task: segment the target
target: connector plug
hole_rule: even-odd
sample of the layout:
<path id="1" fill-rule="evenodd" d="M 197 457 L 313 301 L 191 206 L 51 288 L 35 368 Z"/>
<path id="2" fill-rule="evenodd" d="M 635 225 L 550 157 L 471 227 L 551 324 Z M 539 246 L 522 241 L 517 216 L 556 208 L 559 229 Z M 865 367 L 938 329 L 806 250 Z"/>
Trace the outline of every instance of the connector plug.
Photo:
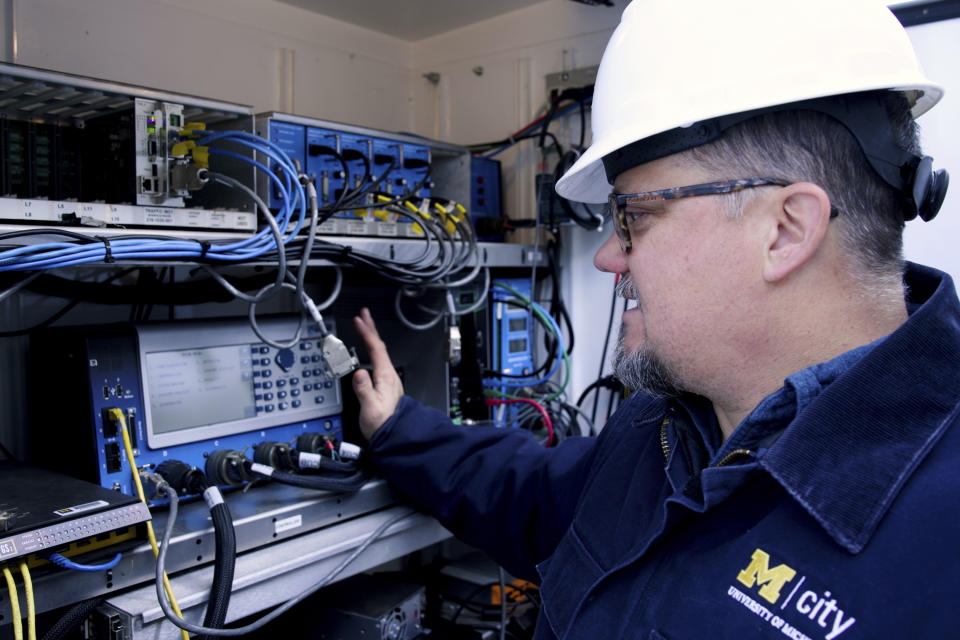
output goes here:
<path id="1" fill-rule="evenodd" d="M 348 349 L 342 341 L 333 334 L 327 334 L 322 341 L 322 351 L 326 366 L 328 377 L 333 379 L 337 379 L 349 374 L 356 370 L 359 366 L 359 359 L 353 349 Z"/>
<path id="2" fill-rule="evenodd" d="M 178 460 L 166 460 L 156 467 L 155 472 L 174 488 L 178 495 L 199 494 L 207 487 L 207 482 L 202 471 L 198 468 Z"/>

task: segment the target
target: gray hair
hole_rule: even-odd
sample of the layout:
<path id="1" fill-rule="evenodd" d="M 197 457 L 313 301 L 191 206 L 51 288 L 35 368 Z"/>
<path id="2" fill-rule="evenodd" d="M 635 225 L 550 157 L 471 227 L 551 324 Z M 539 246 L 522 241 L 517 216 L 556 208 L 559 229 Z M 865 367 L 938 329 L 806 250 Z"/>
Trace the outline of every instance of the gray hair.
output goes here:
<path id="1" fill-rule="evenodd" d="M 682 152 L 683 158 L 717 175 L 716 179 L 737 179 L 751 177 L 770 177 L 792 182 L 809 181 L 826 190 L 832 205 L 839 209 L 839 217 L 830 223 L 838 230 L 841 245 L 851 260 L 852 275 L 860 283 L 877 292 L 882 290 L 902 296 L 902 277 L 904 266 L 902 252 L 902 234 L 904 215 L 902 195 L 882 180 L 869 164 L 855 137 L 838 121 L 819 112 L 793 110 L 764 114 L 728 129 L 718 140 Z M 884 98 L 896 142 L 906 150 L 920 155 L 918 128 L 911 116 L 908 103 L 900 93 L 885 92 Z M 745 203 L 758 194 L 745 191 L 729 196 L 730 210 L 738 215 Z"/>

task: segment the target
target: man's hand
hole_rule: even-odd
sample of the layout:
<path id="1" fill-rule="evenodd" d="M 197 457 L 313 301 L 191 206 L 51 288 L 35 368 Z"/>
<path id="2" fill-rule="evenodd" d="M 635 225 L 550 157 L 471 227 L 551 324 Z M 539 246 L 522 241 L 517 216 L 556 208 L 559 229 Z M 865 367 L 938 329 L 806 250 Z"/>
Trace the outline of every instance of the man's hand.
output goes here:
<path id="1" fill-rule="evenodd" d="M 373 366 L 372 377 L 364 368 L 355 372 L 352 379 L 353 387 L 360 403 L 359 427 L 368 441 L 379 428 L 394 412 L 403 393 L 402 383 L 391 361 L 385 345 L 378 333 L 374 322 L 368 308 L 362 308 L 360 317 L 354 317 L 354 325 L 364 340 Z"/>

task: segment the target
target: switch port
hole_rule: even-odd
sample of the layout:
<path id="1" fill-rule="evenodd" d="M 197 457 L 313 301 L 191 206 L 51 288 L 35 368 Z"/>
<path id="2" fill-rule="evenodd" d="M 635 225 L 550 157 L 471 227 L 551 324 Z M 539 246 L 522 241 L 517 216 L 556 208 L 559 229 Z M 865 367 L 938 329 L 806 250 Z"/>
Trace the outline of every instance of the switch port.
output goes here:
<path id="1" fill-rule="evenodd" d="M 101 408 L 102 427 L 104 438 L 110 438 L 115 437 L 119 434 L 118 427 L 118 423 L 111 414 L 111 408 Z"/>
<path id="2" fill-rule="evenodd" d="M 104 448 L 106 461 L 107 473 L 115 473 L 121 471 L 122 467 L 120 451 L 120 447 L 118 443 L 107 443 Z"/>

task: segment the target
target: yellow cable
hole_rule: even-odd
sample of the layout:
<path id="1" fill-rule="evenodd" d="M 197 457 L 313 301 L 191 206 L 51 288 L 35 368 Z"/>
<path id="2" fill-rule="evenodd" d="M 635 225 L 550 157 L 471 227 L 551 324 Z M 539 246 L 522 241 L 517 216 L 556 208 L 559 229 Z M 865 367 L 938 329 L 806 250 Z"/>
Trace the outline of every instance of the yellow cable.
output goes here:
<path id="1" fill-rule="evenodd" d="M 140 500 L 146 504 L 146 500 L 133 452 L 123 412 L 117 408 L 110 408 L 110 416 L 117 421 L 122 437 L 127 458 L 130 465 L 135 486 Z M 183 615 L 175 598 L 166 571 L 163 575 L 163 583 L 172 607 L 179 618 L 183 620 Z M 146 521 L 148 537 L 155 558 L 160 554 L 151 520 Z M 181 629 L 182 640 L 190 640 L 187 632 Z"/>
<path id="2" fill-rule="evenodd" d="M 16 585 L 12 574 L 7 566 L 3 566 L 3 573 L 7 583 L 10 603 L 15 640 L 23 640 L 23 632 L 21 616 L 19 605 L 19 600 Z"/>
<path id="3" fill-rule="evenodd" d="M 28 614 L 27 618 L 28 622 L 28 640 L 36 640 L 36 631 L 35 618 L 36 616 L 34 595 L 31 576 L 26 561 L 21 561 L 19 565 L 24 584 L 25 596 Z"/>

